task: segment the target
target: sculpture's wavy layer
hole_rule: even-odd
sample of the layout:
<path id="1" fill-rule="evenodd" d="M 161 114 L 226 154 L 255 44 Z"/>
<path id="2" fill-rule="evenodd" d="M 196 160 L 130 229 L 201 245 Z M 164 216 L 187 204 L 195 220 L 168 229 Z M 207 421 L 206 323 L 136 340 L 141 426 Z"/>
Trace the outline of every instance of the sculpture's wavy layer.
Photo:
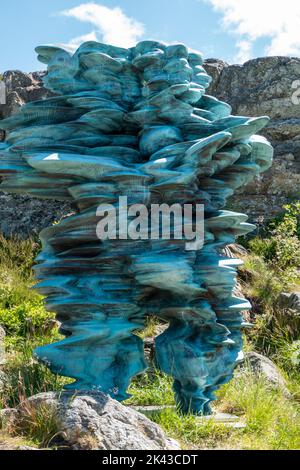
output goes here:
<path id="1" fill-rule="evenodd" d="M 175 378 L 174 387 L 178 403 L 184 412 L 209 413 L 209 404 L 219 386 L 230 379 L 237 361 L 241 359 L 243 318 L 240 311 L 249 308 L 249 303 L 232 295 L 238 261 L 222 257 L 222 248 L 253 228 L 243 215 L 222 210 L 228 197 L 271 165 L 273 150 L 265 139 L 254 135 L 266 125 L 268 118 L 233 117 L 229 106 L 204 93 L 211 80 L 202 67 L 202 56 L 180 44 L 170 46 L 152 41 L 145 41 L 128 50 L 93 42 L 84 43 L 73 56 L 57 47 L 37 47 L 40 60 L 49 65 L 45 85 L 60 96 L 24 105 L 19 115 L 3 120 L 0 127 L 7 130 L 7 141 L 1 146 L 0 171 L 4 179 L 1 190 L 31 194 L 38 197 L 75 201 L 79 213 L 42 232 L 41 237 L 43 249 L 37 260 L 36 273 L 39 283 L 36 288 L 46 297 L 47 308 L 57 313 L 65 340 L 39 349 L 35 352 L 54 372 L 77 379 L 68 389 L 87 389 L 98 387 L 120 400 L 125 399 L 130 379 L 146 368 L 142 342 L 133 332 L 143 326 L 147 315 L 157 315 L 170 323 L 170 327 L 157 340 L 157 361 L 161 369 Z M 185 251 L 185 240 L 119 240 L 99 241 L 96 234 L 97 222 L 96 209 L 102 202 L 117 206 L 119 195 L 128 196 L 128 204 L 175 203 L 196 203 L 205 205 L 205 244 L 201 251 Z"/>

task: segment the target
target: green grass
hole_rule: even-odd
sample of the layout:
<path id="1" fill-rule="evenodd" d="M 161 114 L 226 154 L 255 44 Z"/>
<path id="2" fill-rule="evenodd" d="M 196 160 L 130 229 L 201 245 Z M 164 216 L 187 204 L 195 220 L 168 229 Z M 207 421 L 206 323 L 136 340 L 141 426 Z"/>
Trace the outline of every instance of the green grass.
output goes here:
<path id="1" fill-rule="evenodd" d="M 25 437 L 26 439 L 30 439 L 34 444 L 45 448 L 50 447 L 57 437 L 61 437 L 61 429 L 58 414 L 56 408 L 46 405 L 32 406 L 29 401 L 22 405 L 22 413 L 15 425 L 12 434 Z"/>
<path id="2" fill-rule="evenodd" d="M 40 392 L 54 390 L 61 390 L 66 380 L 51 373 L 48 369 L 33 358 L 33 349 L 38 346 L 52 342 L 60 339 L 57 326 L 54 320 L 54 314 L 45 310 L 42 297 L 31 289 L 34 284 L 32 265 L 40 246 L 33 240 L 21 240 L 13 238 L 7 240 L 0 234 L 0 323 L 4 328 L 7 335 L 5 341 L 7 353 L 7 360 L 4 368 L 7 378 L 4 389 L 0 394 L 0 408 L 15 407 L 25 398 Z"/>
<path id="3" fill-rule="evenodd" d="M 174 405 L 174 395 L 172 389 L 172 379 L 166 375 L 156 371 L 152 372 L 147 372 L 134 378 L 129 389 L 129 393 L 132 394 L 132 398 L 126 401 L 126 404 L 142 405 Z"/>
<path id="4" fill-rule="evenodd" d="M 216 405 L 223 411 L 242 415 L 246 422 L 247 426 L 240 442 L 244 448 L 271 449 L 282 449 L 284 450 L 300 448 L 300 408 L 297 402 L 284 396 L 283 392 L 279 389 L 277 390 L 271 389 L 264 378 L 255 376 L 249 371 L 237 377 L 223 388 L 219 393 L 219 400 Z"/>
<path id="5" fill-rule="evenodd" d="M 26 398 L 42 392 L 53 391 L 61 391 L 65 385 L 72 380 L 51 373 L 47 367 L 37 361 L 33 356 L 33 350 L 36 346 L 48 343 L 49 339 L 45 338 L 43 340 L 26 342 L 18 346 L 17 350 L 8 350 L 8 358 L 4 368 L 7 378 L 3 392 L 0 393 L 0 408 L 12 407 L 16 407 Z"/>
<path id="6" fill-rule="evenodd" d="M 25 438 L 22 436 L 13 436 L 6 431 L 0 429 L 0 451 L 5 450 L 17 450 L 21 447 L 29 447 L 33 449 L 37 448 L 36 444 L 31 440 L 29 438 Z"/>
<path id="7" fill-rule="evenodd" d="M 155 337 L 157 334 L 157 330 L 159 325 L 161 325 L 161 321 L 157 318 L 153 316 L 149 316 L 146 320 L 146 327 L 136 333 L 141 339 L 143 339 L 151 337 Z"/>
<path id="8" fill-rule="evenodd" d="M 213 418 L 209 420 L 200 420 L 192 416 L 183 416 L 177 412 L 176 408 L 168 408 L 158 412 L 151 413 L 151 419 L 161 426 L 170 436 L 180 441 L 184 448 L 193 449 L 217 448 L 250 449 L 280 449 L 287 450 L 300 448 L 300 407 L 296 401 L 285 397 L 280 389 L 275 390 L 270 387 L 264 378 L 255 376 L 250 370 L 238 375 L 228 384 L 221 389 L 218 395 L 218 399 L 214 406 L 217 411 L 235 414 L 246 424 L 246 429 L 234 429 L 215 422 Z M 170 379 L 158 374 L 148 378 L 141 388 L 137 387 L 131 387 L 132 398 L 129 403 L 137 405 L 174 404 L 170 387 L 167 397 L 157 392 L 159 385 L 165 390 L 165 384 L 170 384 Z"/>
<path id="9" fill-rule="evenodd" d="M 207 420 L 200 420 L 192 415 L 182 416 L 176 410 L 170 409 L 165 409 L 164 411 L 151 413 L 151 419 L 163 428 L 167 434 L 169 436 L 179 441 L 182 448 L 190 450 L 195 449 L 205 449 L 220 448 L 226 445 L 233 433 L 231 430 L 224 425 L 216 423 L 213 419 Z"/>

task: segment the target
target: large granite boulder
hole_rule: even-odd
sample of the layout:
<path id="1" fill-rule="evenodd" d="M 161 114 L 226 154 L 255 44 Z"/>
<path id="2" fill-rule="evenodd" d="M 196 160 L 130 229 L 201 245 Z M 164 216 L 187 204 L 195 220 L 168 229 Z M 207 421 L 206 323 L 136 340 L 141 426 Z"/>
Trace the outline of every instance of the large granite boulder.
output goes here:
<path id="1" fill-rule="evenodd" d="M 290 396 L 286 381 L 277 366 L 268 358 L 258 353 L 254 352 L 247 352 L 243 354 L 245 355 L 244 360 L 238 368 L 237 371 L 238 374 L 250 371 L 258 377 L 262 377 L 269 384 L 270 388 L 280 389 L 285 396 Z"/>
<path id="2" fill-rule="evenodd" d="M 48 406 L 56 413 L 59 427 L 66 446 L 74 450 L 177 450 L 181 448 L 177 442 L 167 437 L 160 427 L 138 412 L 119 403 L 103 393 L 95 391 L 96 392 L 83 392 L 79 395 L 74 395 L 74 392 L 56 393 L 52 392 L 39 394 L 28 399 L 19 409 L 19 415 L 18 419 L 22 419 L 22 414 L 28 413 L 28 409 Z"/>

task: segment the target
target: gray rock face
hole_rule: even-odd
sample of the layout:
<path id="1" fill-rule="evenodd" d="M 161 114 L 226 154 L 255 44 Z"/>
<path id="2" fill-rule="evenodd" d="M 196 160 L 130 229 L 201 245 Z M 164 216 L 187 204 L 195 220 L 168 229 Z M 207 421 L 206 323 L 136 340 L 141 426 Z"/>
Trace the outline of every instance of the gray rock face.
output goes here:
<path id="1" fill-rule="evenodd" d="M 4 372 L 0 370 L 0 392 L 2 392 L 4 390 L 6 381 L 7 381 L 7 378 Z M 0 417 L 1 419 L 1 415 Z"/>
<path id="2" fill-rule="evenodd" d="M 207 93 L 213 96 L 217 96 L 220 82 L 223 71 L 229 67 L 229 64 L 219 59 L 209 58 L 205 60 L 204 67 L 205 68 L 207 72 L 212 78 L 213 79 L 211 84 L 207 91 Z"/>
<path id="3" fill-rule="evenodd" d="M 213 59 L 208 59 L 205 64 L 205 69 L 213 76 L 213 81 L 208 91 L 218 98 L 227 102 L 232 106 L 234 114 L 253 116 L 269 115 L 272 120 L 263 133 L 271 142 L 275 149 L 275 161 L 270 170 L 250 184 L 232 198 L 231 204 L 236 210 L 249 213 L 251 220 L 259 223 L 276 215 L 284 203 L 300 198 L 300 92 L 296 89 L 300 90 L 300 58 L 284 57 L 267 57 L 251 60 L 242 65 L 229 65 L 219 60 Z"/>
<path id="4" fill-rule="evenodd" d="M 58 221 L 63 217 L 75 212 L 69 204 L 58 201 L 41 200 L 27 196 L 22 196 L 6 194 L 0 192 L 0 231 L 7 237 L 11 235 L 17 235 L 24 239 L 30 236 L 37 236 L 42 229 L 50 226 L 53 222 Z"/>
<path id="5" fill-rule="evenodd" d="M 276 365 L 268 358 L 262 355 L 255 352 L 246 352 L 244 361 L 240 367 L 238 371 L 249 370 L 249 369 L 257 375 L 263 377 L 267 380 L 271 387 L 279 388 L 283 391 L 285 395 L 289 396 L 290 394 L 287 388 L 286 382 Z"/>
<path id="6" fill-rule="evenodd" d="M 300 292 L 293 292 L 291 293 L 283 293 L 281 294 L 279 299 L 280 305 L 281 307 L 291 309 L 295 311 L 296 313 L 300 314 Z"/>
<path id="7" fill-rule="evenodd" d="M 0 410 L 0 423 L 3 427 L 12 425 L 17 421 L 18 415 L 19 414 L 17 409 L 9 408 L 5 409 Z"/>
<path id="8" fill-rule="evenodd" d="M 7 117 L 18 112 L 19 108 L 26 103 L 32 101 L 40 100 L 51 96 L 51 93 L 44 88 L 42 80 L 46 72 L 35 72 L 27 74 L 17 70 L 13 71 L 8 71 L 3 74 L 3 80 L 6 86 L 6 104 L 0 106 L 0 119 Z"/>
<path id="9" fill-rule="evenodd" d="M 82 393 L 74 397 L 74 392 L 58 394 L 53 392 L 40 394 L 30 398 L 27 403 L 31 406 L 38 407 L 42 405 L 52 407 L 57 413 L 58 421 L 65 443 L 75 450 L 177 450 L 181 448 L 176 441 L 168 439 L 160 427 L 138 412 L 121 404 L 100 392 Z M 22 405 L 18 413 L 22 413 Z"/>

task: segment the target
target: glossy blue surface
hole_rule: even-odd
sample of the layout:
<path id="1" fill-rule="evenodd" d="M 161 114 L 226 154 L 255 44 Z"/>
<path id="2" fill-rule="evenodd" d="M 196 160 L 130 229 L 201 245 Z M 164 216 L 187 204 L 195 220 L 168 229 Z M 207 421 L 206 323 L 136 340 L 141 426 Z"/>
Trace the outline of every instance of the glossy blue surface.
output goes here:
<path id="1" fill-rule="evenodd" d="M 46 297 L 47 309 L 55 311 L 65 337 L 64 341 L 36 349 L 36 355 L 55 372 L 75 379 L 68 389 L 100 389 L 118 400 L 125 400 L 131 378 L 146 368 L 142 340 L 133 333 L 143 327 L 147 316 L 155 315 L 169 322 L 171 326 L 156 340 L 157 362 L 162 371 L 173 376 L 176 399 L 183 412 L 210 413 L 209 403 L 214 399 L 214 392 L 231 378 L 236 364 L 242 357 L 242 329 L 245 325 L 241 312 L 249 307 L 248 302 L 232 295 L 236 280 L 236 267 L 241 261 L 224 258 L 222 248 L 253 229 L 244 215 L 223 210 L 229 196 L 271 165 L 274 150 L 264 138 L 255 136 L 268 122 L 268 117 L 253 118 L 232 116 L 230 106 L 204 93 L 211 80 L 202 66 L 202 56 L 181 44 L 168 46 L 154 41 L 144 41 L 128 50 L 94 42 L 83 43 L 73 56 L 58 47 L 43 46 L 37 48 L 40 60 L 49 65 L 45 85 L 59 96 L 25 105 L 19 114 L 1 122 L 0 127 L 7 130 L 7 138 L 0 150 L 0 173 L 4 179 L 0 190 L 18 193 L 28 193 L 38 197 L 74 201 L 79 213 L 41 232 L 42 248 L 35 267 L 38 291 Z M 119 196 L 128 196 L 128 204 L 175 203 L 196 203 L 205 205 L 205 245 L 200 251 L 186 251 L 185 240 L 98 240 L 96 233 L 96 207 L 102 203 L 117 205 Z"/>

